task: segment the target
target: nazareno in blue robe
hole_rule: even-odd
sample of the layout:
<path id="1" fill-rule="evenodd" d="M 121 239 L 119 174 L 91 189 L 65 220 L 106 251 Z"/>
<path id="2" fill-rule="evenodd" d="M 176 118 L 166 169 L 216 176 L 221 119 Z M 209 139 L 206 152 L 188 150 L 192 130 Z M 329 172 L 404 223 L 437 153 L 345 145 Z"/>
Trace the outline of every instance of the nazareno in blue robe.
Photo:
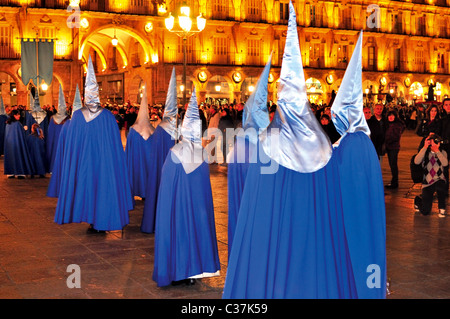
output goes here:
<path id="1" fill-rule="evenodd" d="M 56 148 L 55 157 L 53 163 L 53 169 L 52 174 L 50 178 L 46 196 L 51 197 L 58 197 L 61 177 L 61 172 L 64 155 L 65 143 L 67 131 L 70 124 L 70 118 L 64 122 L 64 123 L 59 134 L 58 143 Z"/>
<path id="2" fill-rule="evenodd" d="M 208 163 L 204 162 L 191 173 L 186 174 L 182 164 L 174 162 L 170 153 L 163 166 L 157 206 L 155 236 L 155 251 L 153 280 L 160 286 L 167 286 L 173 281 L 177 281 L 200 275 L 206 276 L 215 275 L 220 271 L 214 216 L 214 210 Z"/>
<path id="3" fill-rule="evenodd" d="M 237 220 L 242 196 L 251 156 L 256 146 L 245 137 L 236 136 L 234 147 L 229 153 L 227 160 L 228 165 L 227 172 L 228 198 L 228 257 L 230 254 Z"/>
<path id="4" fill-rule="evenodd" d="M 4 154 L 4 144 L 6 125 L 7 115 L 0 115 L 0 156 Z"/>
<path id="5" fill-rule="evenodd" d="M 158 193 L 161 180 L 161 172 L 168 153 L 175 143 L 170 134 L 165 131 L 161 126 L 158 126 L 150 138 L 152 140 L 151 143 L 150 158 L 147 167 L 148 171 L 146 191 L 141 227 L 141 231 L 145 233 L 153 233 L 155 230 L 156 211 L 158 198 Z"/>
<path id="6" fill-rule="evenodd" d="M 312 173 L 300 173 L 280 165 L 274 174 L 261 174 L 261 168 L 267 166 L 268 158 L 262 147 L 258 146 L 260 152 L 256 163 L 249 166 L 241 202 L 224 288 L 223 298 L 275 299 L 346 298 L 356 298 L 357 294 L 351 265 L 349 248 L 347 244 L 341 198 L 336 186 L 339 182 L 337 161 L 332 157 L 324 168 Z"/>
<path id="7" fill-rule="evenodd" d="M 125 150 L 126 158 L 127 162 L 128 174 L 130 181 L 132 196 L 138 196 L 142 198 L 146 198 L 146 186 L 148 181 L 149 165 L 151 162 L 152 143 L 153 139 L 150 136 L 146 141 L 132 126 L 128 133 Z"/>
<path id="8" fill-rule="evenodd" d="M 125 154 L 117 124 L 113 114 L 105 109 L 92 121 L 86 122 L 81 109 L 74 112 L 68 129 L 64 145 L 64 150 L 58 199 L 54 221 L 59 224 L 85 222 L 90 224 L 98 231 L 122 230 L 129 222 L 129 210 L 133 210 L 133 202 L 126 167 Z"/>
<path id="9" fill-rule="evenodd" d="M 59 125 L 51 118 L 49 122 L 48 129 L 48 134 L 47 132 L 45 147 L 46 145 L 46 160 L 48 164 L 48 168 L 49 172 L 53 172 L 53 166 L 56 152 L 58 143 L 59 136 L 61 132 L 63 126 L 67 119 L 62 121 Z"/>
<path id="10" fill-rule="evenodd" d="M 6 125 L 4 145 L 4 175 L 32 175 L 33 169 L 30 159 L 29 150 L 26 141 L 26 132 L 20 121 L 15 121 Z"/>
<path id="11" fill-rule="evenodd" d="M 345 231 L 351 258 L 351 263 L 355 279 L 358 298 L 369 299 L 386 297 L 386 250 L 385 201 L 382 175 L 377 153 L 369 137 L 363 132 L 347 133 L 341 140 L 333 155 L 337 163 L 337 170 L 339 174 L 339 183 L 333 186 L 340 190 L 341 194 L 344 216 Z"/>
<path id="12" fill-rule="evenodd" d="M 44 139 L 40 139 L 37 135 L 33 134 L 29 134 L 26 138 L 27 146 L 29 150 L 30 157 L 30 161 L 32 165 L 32 171 L 31 175 L 45 175 L 47 172 L 47 164 L 45 150 L 45 143 Z"/>

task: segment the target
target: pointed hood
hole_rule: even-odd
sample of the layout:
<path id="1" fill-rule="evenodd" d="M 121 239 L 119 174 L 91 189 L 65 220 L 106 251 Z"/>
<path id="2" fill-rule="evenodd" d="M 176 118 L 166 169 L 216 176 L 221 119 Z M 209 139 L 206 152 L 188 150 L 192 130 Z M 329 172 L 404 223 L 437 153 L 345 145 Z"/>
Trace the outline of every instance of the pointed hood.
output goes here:
<path id="1" fill-rule="evenodd" d="M 268 84 L 268 79 L 271 67 L 272 53 L 263 71 L 258 80 L 255 91 L 251 94 L 244 107 L 242 118 L 242 127 L 249 135 L 250 142 L 257 143 L 257 136 L 253 136 L 249 129 L 254 129 L 258 135 L 260 131 L 266 129 L 270 123 L 269 114 L 267 106 Z"/>
<path id="2" fill-rule="evenodd" d="M 33 98 L 32 94 L 30 92 L 30 112 L 32 116 L 36 121 L 39 124 L 41 124 L 44 119 L 46 118 L 47 114 L 41 107 L 40 104 L 40 99 L 38 94 L 36 94 L 36 98 Z"/>
<path id="3" fill-rule="evenodd" d="M 188 174 L 192 172 L 203 163 L 203 150 L 201 136 L 202 138 L 202 123 L 199 114 L 199 110 L 196 95 L 196 89 L 194 87 L 180 130 L 181 140 L 172 148 L 173 160 L 177 163 L 181 162 L 186 173 Z"/>
<path id="4" fill-rule="evenodd" d="M 317 171 L 326 165 L 331 157 L 332 153 L 331 143 L 311 109 L 307 96 L 298 36 L 295 11 L 291 1 L 289 7 L 289 18 L 287 35 L 280 76 L 280 82 L 278 92 L 277 111 L 269 127 L 259 137 L 265 152 L 272 160 L 285 167 L 301 173 L 308 173 Z"/>
<path id="5" fill-rule="evenodd" d="M 64 120 L 65 119 L 68 117 L 67 106 L 65 102 L 64 94 L 62 89 L 62 85 L 60 83 L 59 91 L 58 108 L 57 112 L 53 117 L 54 122 L 58 124 L 62 123 Z"/>
<path id="6" fill-rule="evenodd" d="M 175 66 L 172 71 L 167 94 L 163 117 L 159 125 L 169 134 L 170 134 L 175 141 L 177 138 L 177 119 L 178 117 L 177 98 L 176 75 L 175 70 Z"/>
<path id="7" fill-rule="evenodd" d="M 183 140 L 188 139 L 192 143 L 199 143 L 201 146 L 202 128 L 202 123 L 199 114 L 199 110 L 196 95 L 196 91 L 195 86 L 189 102 L 188 107 L 186 111 L 180 131 L 182 136 Z"/>
<path id="8" fill-rule="evenodd" d="M 5 109 L 3 99 L 1 95 L 0 96 L 0 115 L 7 115 Z"/>
<path id="9" fill-rule="evenodd" d="M 149 114 L 148 104 L 147 91 L 147 84 L 145 84 L 140 106 L 137 118 L 135 122 L 131 127 L 137 132 L 146 140 L 152 135 L 155 129 L 154 128 L 151 124 Z"/>
<path id="10" fill-rule="evenodd" d="M 81 95 L 79 90 L 78 83 L 76 86 L 76 90 L 72 106 L 72 116 L 74 112 L 82 108 Z"/>
<path id="11" fill-rule="evenodd" d="M 370 137 L 370 132 L 363 111 L 363 99 L 362 76 L 362 51 L 363 31 L 361 31 L 353 53 L 347 68 L 340 86 L 333 103 L 331 109 L 332 120 L 339 134 L 343 136 L 346 133 L 353 133 L 359 131 L 365 132 Z"/>
<path id="12" fill-rule="evenodd" d="M 101 112 L 103 110 L 100 103 L 98 82 L 97 82 L 91 56 L 89 56 L 87 73 L 85 83 L 84 106 L 82 111 L 86 121 L 89 122 L 96 118 Z"/>

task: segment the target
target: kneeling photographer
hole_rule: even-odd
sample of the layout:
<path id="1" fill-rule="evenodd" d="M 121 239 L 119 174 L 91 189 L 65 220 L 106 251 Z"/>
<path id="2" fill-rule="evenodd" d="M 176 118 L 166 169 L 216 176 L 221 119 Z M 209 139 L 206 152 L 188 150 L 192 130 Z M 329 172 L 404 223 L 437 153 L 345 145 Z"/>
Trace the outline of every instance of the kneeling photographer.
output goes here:
<path id="1" fill-rule="evenodd" d="M 424 215 L 429 215 L 431 211 L 433 200 L 433 196 L 435 192 L 437 192 L 439 213 L 439 217 L 445 217 L 446 199 L 447 190 L 446 189 L 446 180 L 444 174 L 444 167 L 448 166 L 448 162 L 447 153 L 440 148 L 443 141 L 437 134 L 431 133 L 425 140 L 423 146 L 415 157 L 413 162 L 417 165 L 421 165 L 423 169 L 422 194 L 421 199 L 416 197 L 415 204 L 419 210 Z"/>

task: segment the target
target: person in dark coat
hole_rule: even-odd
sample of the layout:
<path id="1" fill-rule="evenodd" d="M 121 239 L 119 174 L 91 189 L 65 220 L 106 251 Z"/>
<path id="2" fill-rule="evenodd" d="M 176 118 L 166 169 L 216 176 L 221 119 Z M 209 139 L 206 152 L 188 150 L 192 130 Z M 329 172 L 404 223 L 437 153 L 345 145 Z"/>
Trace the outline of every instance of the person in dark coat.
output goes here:
<path id="1" fill-rule="evenodd" d="M 396 111 L 390 110 L 387 114 L 387 119 L 385 135 L 385 141 L 386 153 L 387 153 L 392 176 L 391 182 L 385 187 L 389 189 L 394 189 L 398 188 L 398 155 L 400 148 L 400 142 L 401 136 L 405 128 L 405 124 L 399 119 Z"/>
<path id="2" fill-rule="evenodd" d="M 367 121 L 367 123 L 371 132 L 371 139 L 373 143 L 381 164 L 383 156 L 385 155 L 385 150 L 384 146 L 385 138 L 385 130 L 386 120 L 383 115 L 383 108 L 384 108 L 382 104 L 377 104 L 374 108 L 373 116 Z"/>
<path id="3" fill-rule="evenodd" d="M 222 145 L 223 159 L 224 157 L 223 163 L 226 164 L 226 161 L 227 155 L 230 149 L 234 143 L 234 136 L 227 136 L 226 132 L 227 128 L 232 129 L 234 129 L 234 124 L 233 119 L 230 113 L 230 110 L 226 107 L 224 107 L 220 114 L 220 116 L 221 116 L 219 121 L 218 128 L 222 133 Z"/>

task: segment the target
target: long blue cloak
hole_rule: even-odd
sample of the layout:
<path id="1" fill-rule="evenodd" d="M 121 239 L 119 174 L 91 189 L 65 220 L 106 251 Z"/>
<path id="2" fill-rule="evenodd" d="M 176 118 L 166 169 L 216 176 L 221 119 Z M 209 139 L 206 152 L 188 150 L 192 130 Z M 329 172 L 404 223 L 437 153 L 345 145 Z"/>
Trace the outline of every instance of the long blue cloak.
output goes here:
<path id="1" fill-rule="evenodd" d="M 58 143 L 59 138 L 62 128 L 64 124 L 67 120 L 63 121 L 59 124 L 55 123 L 53 119 L 50 119 L 48 127 L 48 132 L 46 138 L 46 160 L 48 164 L 48 168 L 49 172 L 53 171 L 54 162 Z"/>
<path id="2" fill-rule="evenodd" d="M 146 187 L 148 180 L 148 174 L 149 170 L 148 166 L 151 161 L 152 143 L 153 139 L 150 137 L 146 140 L 132 127 L 131 127 L 128 134 L 125 149 L 128 171 L 132 194 L 134 196 L 138 196 L 142 198 L 146 198 Z"/>
<path id="3" fill-rule="evenodd" d="M 372 298 L 386 298 L 386 251 L 385 204 L 384 189 L 380 165 L 376 151 L 369 137 L 363 132 L 348 133 L 343 137 L 333 155 L 336 159 L 340 183 L 333 186 L 341 191 L 345 228 L 356 285 L 359 298 L 367 299 Z"/>
<path id="4" fill-rule="evenodd" d="M 244 138 L 237 136 L 235 142 L 234 148 L 230 152 L 227 159 L 228 167 L 227 171 L 228 195 L 228 256 L 230 255 L 240 206 L 243 191 L 250 161 L 253 151 L 256 147 L 248 138 Z"/>
<path id="5" fill-rule="evenodd" d="M 261 169 L 268 160 L 261 146 L 260 153 L 257 163 L 250 165 L 244 189 L 225 282 L 223 298 L 249 298 L 260 299 L 281 298 L 285 299 L 330 298 L 356 298 L 356 290 L 345 232 L 341 198 L 335 189 L 339 179 L 337 164 L 333 156 L 324 168 L 312 173 L 299 173 L 280 165 L 274 174 L 261 174 Z"/>
<path id="6" fill-rule="evenodd" d="M 0 115 L 0 156 L 4 154 L 4 144 L 6 125 L 7 115 Z"/>
<path id="7" fill-rule="evenodd" d="M 61 172 L 64 155 L 65 143 L 67 131 L 70 124 L 70 118 L 63 123 L 59 136 L 58 142 L 56 149 L 55 157 L 53 163 L 53 170 L 50 179 L 48 187 L 46 196 L 51 197 L 55 197 L 57 198 L 59 194 L 59 190 L 62 172 Z"/>
<path id="8" fill-rule="evenodd" d="M 151 145 L 150 156 L 148 164 L 148 176 L 143 214 L 141 226 L 141 231 L 147 233 L 153 233 L 155 229 L 156 210 L 158 198 L 158 194 L 161 178 L 161 171 L 168 153 L 175 143 L 170 134 L 167 133 L 162 127 L 158 126 L 152 135 L 149 139 L 152 139 Z"/>
<path id="9" fill-rule="evenodd" d="M 186 174 L 181 163 L 175 163 L 169 153 L 163 167 L 157 207 L 155 235 L 155 253 L 153 279 L 159 287 L 168 285 L 173 281 L 177 281 L 205 273 L 213 274 L 220 270 L 214 218 L 214 210 L 208 163 L 204 162 L 190 174 Z"/>
<path id="10" fill-rule="evenodd" d="M 33 171 L 28 148 L 26 141 L 26 133 L 22 125 L 19 121 L 15 121 L 10 124 L 6 125 L 5 133 L 4 148 L 4 175 L 31 175 Z"/>
<path id="11" fill-rule="evenodd" d="M 133 210 L 133 202 L 126 168 L 125 153 L 121 142 L 120 133 L 114 117 L 110 111 L 103 109 L 101 113 L 90 122 L 86 122 L 81 110 L 75 111 L 68 128 L 64 146 L 64 150 L 58 199 L 55 216 L 55 220 L 58 224 L 84 222 L 91 224 L 97 230 L 122 230 L 129 222 L 129 210 Z"/>
<path id="12" fill-rule="evenodd" d="M 30 161 L 32 165 L 32 175 L 45 175 L 47 172 L 47 164 L 45 150 L 45 143 L 44 139 L 41 139 L 33 134 L 29 134 L 26 138 L 27 146 L 29 150 L 30 157 Z"/>

